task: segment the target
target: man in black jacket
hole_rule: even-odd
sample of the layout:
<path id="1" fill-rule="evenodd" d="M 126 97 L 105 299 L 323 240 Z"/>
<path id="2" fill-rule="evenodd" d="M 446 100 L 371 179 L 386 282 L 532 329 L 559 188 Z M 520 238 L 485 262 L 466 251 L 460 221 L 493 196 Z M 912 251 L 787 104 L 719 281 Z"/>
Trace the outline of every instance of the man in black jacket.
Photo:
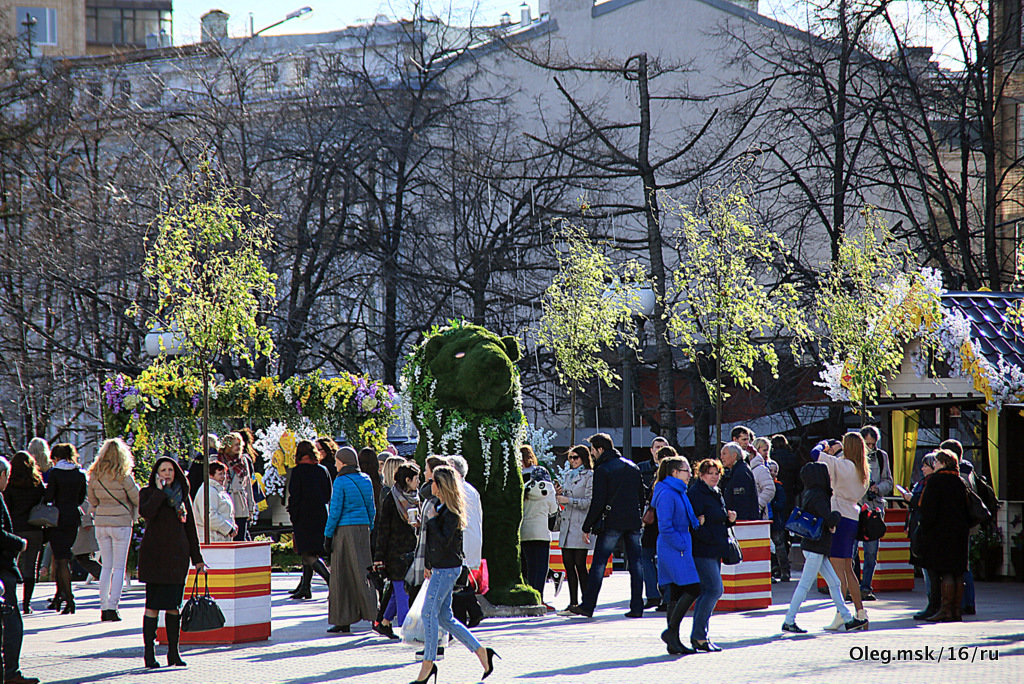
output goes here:
<path id="1" fill-rule="evenodd" d="M 758 503 L 755 481 L 752 473 L 745 461 L 743 448 L 737 442 L 729 442 L 723 446 L 720 455 L 725 470 L 721 477 L 720 487 L 728 509 L 736 511 L 738 520 L 757 520 L 761 519 Z"/>
<path id="2" fill-rule="evenodd" d="M 619 540 L 623 541 L 629 566 L 631 585 L 630 609 L 625 616 L 635 618 L 642 617 L 643 610 L 640 536 L 644 488 L 640 472 L 634 463 L 622 457 L 607 434 L 597 433 L 588 439 L 594 460 L 593 493 L 589 510 L 582 526 L 585 542 L 589 543 L 591 533 L 597 536 L 593 559 L 581 606 L 569 609 L 576 615 L 592 617 L 603 580 L 606 564 Z"/>
<path id="3" fill-rule="evenodd" d="M 27 546 L 26 540 L 14 534 L 12 520 L 1 492 L 0 493 L 0 582 L 3 588 L 3 603 L 0 607 L 0 644 L 2 644 L 2 657 L 0 667 L 3 671 L 5 684 L 38 684 L 39 679 L 24 677 L 19 668 L 20 654 L 23 638 L 23 625 L 17 599 L 17 585 L 22 578 L 17 565 L 17 557 Z M 6 489 L 10 473 L 10 462 L 0 456 L 0 492 Z"/>

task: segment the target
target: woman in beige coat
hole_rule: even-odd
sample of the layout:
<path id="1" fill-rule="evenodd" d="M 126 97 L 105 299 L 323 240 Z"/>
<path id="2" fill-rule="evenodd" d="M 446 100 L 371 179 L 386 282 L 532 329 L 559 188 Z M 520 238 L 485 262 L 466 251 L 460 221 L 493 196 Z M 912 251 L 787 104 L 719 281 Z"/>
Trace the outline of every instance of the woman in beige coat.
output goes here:
<path id="1" fill-rule="evenodd" d="M 125 576 L 128 549 L 131 541 L 133 525 L 138 516 L 139 498 L 139 488 L 132 475 L 134 461 L 130 449 L 120 438 L 105 440 L 89 471 L 87 499 L 92 507 L 96 539 L 99 547 L 102 570 L 99 581 L 99 595 L 102 621 L 119 621 L 118 607 Z"/>
<path id="2" fill-rule="evenodd" d="M 209 510 L 210 542 L 227 542 L 233 540 L 237 531 L 234 509 L 232 498 L 225 490 L 225 484 L 227 477 L 227 467 L 222 463 L 216 461 L 209 463 L 209 497 L 206 490 L 201 486 L 193 500 L 193 508 L 197 530 L 201 537 L 205 534 L 205 521 Z M 208 498 L 211 503 L 207 504 Z"/>

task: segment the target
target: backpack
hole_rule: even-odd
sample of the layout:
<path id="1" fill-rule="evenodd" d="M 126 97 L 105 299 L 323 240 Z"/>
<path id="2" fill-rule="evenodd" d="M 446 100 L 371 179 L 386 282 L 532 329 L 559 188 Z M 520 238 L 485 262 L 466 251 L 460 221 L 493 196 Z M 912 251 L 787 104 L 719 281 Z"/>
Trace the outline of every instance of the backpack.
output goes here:
<path id="1" fill-rule="evenodd" d="M 997 511 L 1000 507 L 1000 503 L 992 487 L 984 476 L 975 471 L 974 476 L 974 481 L 976 493 L 985 505 L 994 520 Z"/>
<path id="2" fill-rule="evenodd" d="M 858 541 L 873 541 L 881 539 L 885 535 L 886 529 L 884 517 L 884 511 L 881 507 L 862 504 L 860 512 L 857 535 Z"/>

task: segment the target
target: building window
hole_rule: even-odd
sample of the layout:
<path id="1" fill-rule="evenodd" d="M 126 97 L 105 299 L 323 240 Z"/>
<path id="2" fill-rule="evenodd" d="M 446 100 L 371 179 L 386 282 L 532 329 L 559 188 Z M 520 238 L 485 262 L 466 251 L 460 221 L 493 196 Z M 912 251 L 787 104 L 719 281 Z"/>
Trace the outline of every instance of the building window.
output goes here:
<path id="1" fill-rule="evenodd" d="M 126 79 L 121 79 L 116 82 L 113 91 L 118 105 L 124 107 L 130 103 L 132 90 L 132 85 L 130 80 Z"/>
<path id="2" fill-rule="evenodd" d="M 265 89 L 272 90 L 279 80 L 280 72 L 278 65 L 274 63 L 272 64 L 266 64 L 262 65 L 263 83 Z"/>
<path id="3" fill-rule="evenodd" d="M 171 36 L 172 26 L 172 14 L 171 10 L 141 9 L 95 6 L 86 6 L 86 37 L 88 43 L 108 45 L 131 45 L 144 47 L 146 43 L 146 36 L 151 33 L 159 35 L 161 31 Z"/>
<path id="4" fill-rule="evenodd" d="M 58 41 L 56 9 L 37 7 L 17 7 L 15 17 L 17 34 L 20 40 L 33 45 L 57 45 Z"/>

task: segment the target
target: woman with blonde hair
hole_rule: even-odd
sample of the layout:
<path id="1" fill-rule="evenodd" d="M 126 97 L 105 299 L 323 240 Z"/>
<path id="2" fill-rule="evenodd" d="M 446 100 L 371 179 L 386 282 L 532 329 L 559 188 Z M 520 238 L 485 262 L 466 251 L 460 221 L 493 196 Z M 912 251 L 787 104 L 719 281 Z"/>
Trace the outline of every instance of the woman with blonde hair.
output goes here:
<path id="1" fill-rule="evenodd" d="M 833 534 L 829 560 L 839 577 L 844 593 L 848 591 L 856 608 L 856 619 L 868 620 L 863 604 L 858 580 L 854 572 L 852 559 L 855 548 L 860 512 L 860 502 L 869 486 L 869 469 L 866 446 L 863 438 L 859 432 L 851 431 L 844 435 L 841 443 L 831 440 L 822 441 L 811 450 L 811 460 L 824 463 L 828 469 L 832 490 L 831 509 L 839 512 L 841 518 Z M 845 625 L 842 615 L 837 612 L 833 622 L 824 629 L 836 632 Z"/>
<path id="2" fill-rule="evenodd" d="M 452 466 L 442 465 L 433 469 L 431 492 L 439 501 L 436 514 L 425 522 L 427 547 L 425 578 L 429 580 L 422 610 L 425 646 L 419 676 L 413 684 L 423 684 L 433 677 L 436 684 L 437 670 L 436 665 L 439 629 L 443 628 L 476 654 L 485 670 L 481 679 L 486 679 L 493 671 L 493 660 L 496 654 L 492 649 L 483 647 L 468 629 L 454 618 L 452 611 L 452 596 L 455 583 L 461 573 L 463 562 L 463 531 L 467 524 L 467 513 L 464 495 L 459 477 Z"/>
<path id="3" fill-rule="evenodd" d="M 382 497 L 387 495 L 388 490 L 396 484 L 395 474 L 399 467 L 408 463 L 408 460 L 400 456 L 391 455 L 384 461 L 383 469 L 381 474 L 382 478 L 382 482 L 385 489 Z"/>
<path id="4" fill-rule="evenodd" d="M 127 557 L 134 522 L 138 516 L 139 498 L 139 487 L 133 477 L 134 458 L 127 444 L 118 437 L 104 442 L 88 472 L 88 499 L 93 511 L 96 538 L 98 542 L 102 569 L 99 580 L 99 590 L 101 621 L 119 621 L 120 617 L 117 611 L 125 576 Z"/>
<path id="5" fill-rule="evenodd" d="M 232 499 L 235 513 L 236 532 L 235 541 L 245 541 L 249 539 L 248 527 L 251 519 L 255 518 L 257 510 L 252 488 L 253 476 L 252 464 L 243 451 L 244 441 L 240 433 L 232 432 L 224 436 L 221 443 L 218 459 L 227 466 L 228 472 L 225 489 Z"/>
<path id="6" fill-rule="evenodd" d="M 35 437 L 30 442 L 27 448 L 28 453 L 34 458 L 41 474 L 47 473 L 53 465 L 50 455 L 50 447 L 47 441 L 40 437 Z"/>

